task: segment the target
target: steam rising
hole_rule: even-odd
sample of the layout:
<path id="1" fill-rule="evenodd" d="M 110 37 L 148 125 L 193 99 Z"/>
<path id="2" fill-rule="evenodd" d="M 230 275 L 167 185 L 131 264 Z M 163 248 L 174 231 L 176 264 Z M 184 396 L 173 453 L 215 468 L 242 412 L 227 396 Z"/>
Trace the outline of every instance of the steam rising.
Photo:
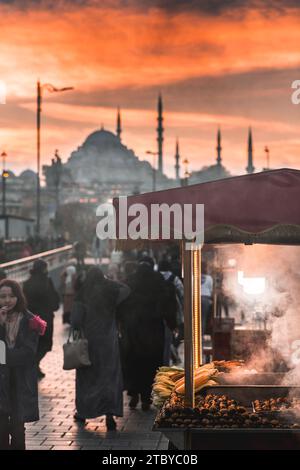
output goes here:
<path id="1" fill-rule="evenodd" d="M 237 323 L 242 322 L 241 329 L 266 330 L 267 340 L 264 347 L 256 342 L 251 346 L 252 354 L 247 365 L 247 369 L 259 372 L 284 372 L 291 370 L 285 375 L 284 385 L 300 384 L 300 247 L 265 245 L 238 245 L 219 248 L 218 263 L 224 267 L 223 289 L 230 302 L 230 315 L 235 317 Z"/>

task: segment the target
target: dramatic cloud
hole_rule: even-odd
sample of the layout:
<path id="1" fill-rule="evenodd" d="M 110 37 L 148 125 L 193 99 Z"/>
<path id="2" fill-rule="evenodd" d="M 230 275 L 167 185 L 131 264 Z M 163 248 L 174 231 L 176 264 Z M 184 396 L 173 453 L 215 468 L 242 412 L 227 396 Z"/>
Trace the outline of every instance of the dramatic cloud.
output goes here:
<path id="1" fill-rule="evenodd" d="M 91 7 L 82 11 L 80 8 L 57 15 L 47 11 L 3 11 L 0 32 L 0 49 L 3 79 L 7 81 L 11 95 L 28 95 L 36 78 L 40 76 L 43 80 L 69 82 L 79 90 L 89 91 L 100 85 L 107 89 L 132 86 L 136 87 L 154 85 L 159 88 L 162 84 L 179 81 L 194 77 L 216 75 L 241 72 L 263 68 L 274 68 L 299 66 L 299 51 L 298 46 L 300 39 L 299 18 L 294 15 L 276 16 L 270 21 L 266 19 L 256 12 L 252 12 L 242 21 L 237 22 L 229 18 L 209 18 L 182 13 L 170 18 L 166 13 L 156 12 L 150 15 L 129 11 L 106 10 Z"/>
<path id="2" fill-rule="evenodd" d="M 274 167 L 286 164 L 297 167 L 300 148 L 297 126 L 300 108 L 291 104 L 291 82 L 299 77 L 300 12 L 298 2 L 288 1 L 172 1 L 55 1 L 0 1 L 0 55 L 2 67 L 0 79 L 7 83 L 7 105 L 0 105 L 0 137 L 19 169 L 35 164 L 35 111 L 36 79 L 59 86 L 74 86 L 74 91 L 58 94 L 44 93 L 43 106 L 42 153 L 44 161 L 49 161 L 54 149 L 59 146 L 64 158 L 83 141 L 87 133 L 103 124 L 114 131 L 116 106 L 121 106 L 124 125 L 123 141 L 143 158 L 147 149 L 156 147 L 156 101 L 159 90 L 163 93 L 165 110 L 165 147 L 166 165 L 173 174 L 174 139 L 180 136 L 182 154 L 190 159 L 193 169 L 214 161 L 215 134 L 218 123 L 222 126 L 224 138 L 224 161 L 232 172 L 242 172 L 245 166 L 245 145 L 248 125 L 254 128 L 257 167 L 264 166 L 264 145 L 269 144 Z"/>
<path id="3" fill-rule="evenodd" d="M 299 8 L 299 0 L 141 0 L 48 0 L 0 0 L 0 4 L 4 4 L 14 6 L 20 9 L 39 8 L 60 10 L 81 7 L 100 7 L 122 9 L 128 8 L 142 10 L 158 9 L 173 13 L 192 11 L 215 16 L 221 14 L 229 12 L 234 13 L 238 12 L 240 13 L 250 9 L 256 9 L 266 12 L 271 11 L 283 11 L 289 8 Z"/>

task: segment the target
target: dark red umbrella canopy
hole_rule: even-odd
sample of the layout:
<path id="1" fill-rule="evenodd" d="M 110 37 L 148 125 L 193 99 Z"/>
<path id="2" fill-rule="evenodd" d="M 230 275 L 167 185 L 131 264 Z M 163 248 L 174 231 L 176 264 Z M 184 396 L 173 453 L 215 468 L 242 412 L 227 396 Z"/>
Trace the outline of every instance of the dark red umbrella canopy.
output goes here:
<path id="1" fill-rule="evenodd" d="M 186 204 L 204 204 L 205 242 L 229 242 L 292 243 L 300 244 L 300 171 L 292 169 L 279 169 L 248 175 L 239 176 L 216 181 L 138 195 L 129 196 L 127 200 L 128 207 L 135 203 L 143 204 L 150 210 L 152 204 L 159 204 L 166 203 L 170 205 L 177 203 L 181 205 Z M 114 205 L 118 209 L 118 199 L 114 199 Z"/>

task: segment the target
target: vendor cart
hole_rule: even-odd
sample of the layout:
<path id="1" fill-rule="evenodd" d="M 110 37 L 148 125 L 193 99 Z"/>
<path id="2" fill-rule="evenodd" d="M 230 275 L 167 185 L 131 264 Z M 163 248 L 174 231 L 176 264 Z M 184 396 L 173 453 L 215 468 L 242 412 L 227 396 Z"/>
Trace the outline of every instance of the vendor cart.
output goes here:
<path id="1" fill-rule="evenodd" d="M 151 205 L 165 203 L 170 206 L 174 204 L 204 204 L 205 217 L 204 232 L 204 243 L 222 244 L 226 243 L 300 245 L 300 170 L 280 169 L 185 187 L 132 196 L 127 199 L 128 207 L 137 204 L 142 204 L 150 209 Z M 300 431 L 296 429 L 194 429 L 190 427 L 186 429 L 160 429 L 177 449 L 300 449 Z M 194 381 L 194 371 L 202 362 L 201 291 L 201 246 L 196 246 L 191 250 L 186 249 L 185 241 L 182 240 L 182 260 L 184 280 L 184 310 L 185 332 L 184 344 L 185 378 L 185 406 L 191 410 L 195 404 Z M 117 230 L 117 247 L 121 249 L 135 247 L 143 247 L 162 241 L 159 236 L 154 239 L 141 240 L 119 239 Z M 258 384 L 252 385 L 252 392 L 258 399 L 266 392 L 274 394 L 278 390 L 275 385 L 270 387 L 262 386 Z M 239 387 L 240 397 L 244 395 L 247 385 Z M 226 392 L 230 395 L 234 392 L 234 386 L 229 385 Z M 119 200 L 115 198 L 114 204 L 118 211 Z M 285 388 L 285 393 L 289 394 L 289 389 Z M 172 226 L 170 231 L 172 240 Z"/>

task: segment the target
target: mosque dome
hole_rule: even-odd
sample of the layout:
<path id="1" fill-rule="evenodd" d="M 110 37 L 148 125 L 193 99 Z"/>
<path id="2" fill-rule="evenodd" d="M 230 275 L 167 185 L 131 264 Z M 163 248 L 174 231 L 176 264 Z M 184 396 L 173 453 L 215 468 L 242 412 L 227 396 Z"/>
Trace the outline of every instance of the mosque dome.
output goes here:
<path id="1" fill-rule="evenodd" d="M 94 146 L 100 148 L 111 147 L 119 147 L 122 145 L 118 136 L 111 132 L 103 129 L 92 132 L 88 137 L 87 137 L 83 144 L 83 148 L 84 147 Z"/>

